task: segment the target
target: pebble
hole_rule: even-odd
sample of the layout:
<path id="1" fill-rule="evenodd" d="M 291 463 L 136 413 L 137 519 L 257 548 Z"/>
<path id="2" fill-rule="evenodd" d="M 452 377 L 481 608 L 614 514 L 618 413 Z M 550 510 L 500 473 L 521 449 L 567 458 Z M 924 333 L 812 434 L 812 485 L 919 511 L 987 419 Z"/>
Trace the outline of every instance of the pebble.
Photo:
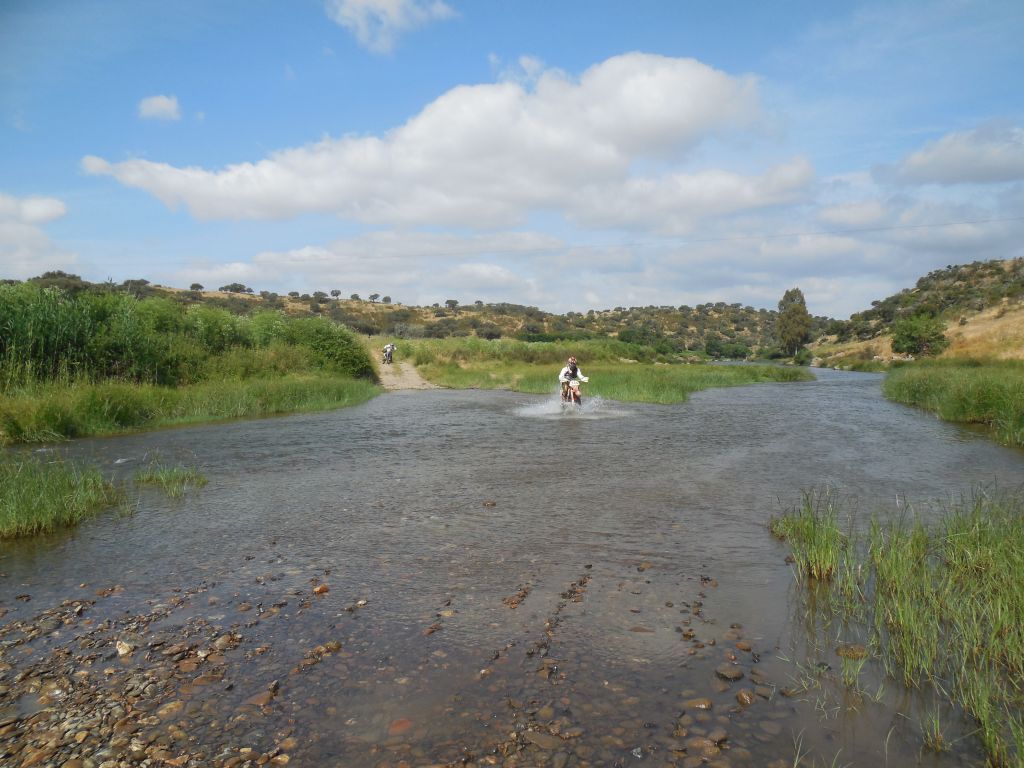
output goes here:
<path id="1" fill-rule="evenodd" d="M 708 710 L 712 708 L 713 704 L 710 698 L 704 697 L 697 698 L 694 698 L 684 701 L 682 705 L 684 709 Z"/>
<path id="2" fill-rule="evenodd" d="M 748 689 L 744 688 L 738 691 L 736 695 L 736 700 L 742 705 L 747 706 L 754 703 L 756 700 L 755 693 Z"/>
<path id="3" fill-rule="evenodd" d="M 715 674 L 724 680 L 733 681 L 741 679 L 744 675 L 743 671 L 738 665 L 732 664 L 722 664 L 715 669 Z"/>

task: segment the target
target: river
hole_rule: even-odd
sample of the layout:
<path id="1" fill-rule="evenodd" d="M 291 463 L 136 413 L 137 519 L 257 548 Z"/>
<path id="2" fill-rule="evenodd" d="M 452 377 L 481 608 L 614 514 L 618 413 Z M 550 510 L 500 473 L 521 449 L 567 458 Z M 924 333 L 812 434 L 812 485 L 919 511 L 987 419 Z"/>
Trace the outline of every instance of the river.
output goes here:
<path id="1" fill-rule="evenodd" d="M 183 765 L 230 765 L 235 757 L 305 766 L 510 765 L 792 765 L 797 754 L 822 765 L 982 765 L 974 739 L 964 738 L 947 754 L 920 757 L 920 702 L 867 665 L 864 690 L 855 695 L 834 681 L 835 654 L 807 634 L 785 548 L 767 533 L 766 521 L 799 501 L 801 491 L 830 486 L 843 498 L 854 526 L 908 504 L 927 511 L 933 502 L 981 485 L 1014 488 L 1024 479 L 1024 453 L 881 397 L 881 376 L 820 370 L 815 381 L 708 390 L 674 407 L 589 401 L 582 412 L 563 412 L 555 397 L 476 391 L 392 392 L 349 410 L 78 441 L 57 449 L 125 479 L 154 460 L 199 467 L 210 483 L 175 501 L 150 488 L 134 492 L 132 514 L 106 513 L 66 533 L 1 546 L 0 609 L 6 610 L 0 685 L 0 724 L 51 708 L 87 722 L 88 698 L 109 697 L 100 727 L 81 740 L 102 759 L 113 717 L 139 750 L 160 748 Z M 25 668 L 42 680 L 69 679 L 79 693 L 42 688 L 43 698 L 11 678 Z M 819 688 L 793 693 L 810 664 L 826 677 Z M 729 683 L 714 671 L 732 660 L 744 677 Z M 950 711 L 945 715 L 953 738 L 970 730 Z"/>

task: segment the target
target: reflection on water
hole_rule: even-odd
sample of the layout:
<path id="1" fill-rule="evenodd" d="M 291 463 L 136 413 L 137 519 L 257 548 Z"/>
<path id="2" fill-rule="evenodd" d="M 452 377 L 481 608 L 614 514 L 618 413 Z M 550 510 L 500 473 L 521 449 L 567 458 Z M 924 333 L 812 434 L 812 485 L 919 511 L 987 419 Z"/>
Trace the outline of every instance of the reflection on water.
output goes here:
<path id="1" fill-rule="evenodd" d="M 7 611 L 4 660 L 15 673 L 26 657 L 42 661 L 53 648 L 95 649 L 98 665 L 118 664 L 107 684 L 164 662 L 151 637 L 187 635 L 193 641 L 156 688 L 165 699 L 183 702 L 191 742 L 169 745 L 181 751 L 252 749 L 269 754 L 279 744 L 301 765 L 493 764 L 608 765 L 651 757 L 663 765 L 701 756 L 733 766 L 794 759 L 794 738 L 819 764 L 917 761 L 920 726 L 893 682 L 884 695 L 847 702 L 821 691 L 795 695 L 793 655 L 808 656 L 808 634 L 793 613 L 792 576 L 764 523 L 805 489 L 832 484 L 866 517 L 902 497 L 927 501 L 982 483 L 1019 484 L 1024 466 L 1023 454 L 880 397 L 878 376 L 822 371 L 814 382 L 710 390 L 676 406 L 623 405 L 588 397 L 582 409 L 564 409 L 557 399 L 500 392 L 395 392 L 350 410 L 76 442 L 65 449 L 125 478 L 153 457 L 200 467 L 210 484 L 176 502 L 144 489 L 133 516 L 106 515 L 69 533 L 3 546 L 0 607 Z M 128 631 L 127 617 L 144 617 L 139 651 L 119 661 L 112 644 Z M 980 760 L 971 738 L 933 763 L 953 766 Z M 95 601 L 78 617 L 65 605 L 59 618 L 38 616 L 70 599 Z M 715 671 L 725 663 L 743 675 L 731 682 Z"/>

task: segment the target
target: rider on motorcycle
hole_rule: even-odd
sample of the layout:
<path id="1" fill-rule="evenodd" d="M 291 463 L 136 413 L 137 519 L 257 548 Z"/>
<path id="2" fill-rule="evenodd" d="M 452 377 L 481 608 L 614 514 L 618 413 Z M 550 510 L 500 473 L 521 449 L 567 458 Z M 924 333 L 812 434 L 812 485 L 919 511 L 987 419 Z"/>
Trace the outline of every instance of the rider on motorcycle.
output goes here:
<path id="1" fill-rule="evenodd" d="M 587 377 L 583 375 L 579 368 L 575 356 L 568 357 L 567 365 L 561 371 L 559 375 L 559 381 L 561 385 L 561 396 L 563 402 L 573 402 L 573 397 L 572 386 L 571 382 L 576 382 L 576 390 L 578 394 L 578 382 L 584 382 L 588 381 Z"/>

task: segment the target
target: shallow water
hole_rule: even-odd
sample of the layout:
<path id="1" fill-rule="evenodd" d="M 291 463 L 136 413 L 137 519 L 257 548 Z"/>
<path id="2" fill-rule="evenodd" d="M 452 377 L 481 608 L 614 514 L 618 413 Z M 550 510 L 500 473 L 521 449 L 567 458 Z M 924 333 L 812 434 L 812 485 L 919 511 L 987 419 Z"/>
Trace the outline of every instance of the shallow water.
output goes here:
<path id="1" fill-rule="evenodd" d="M 1024 453 L 995 445 L 983 436 L 882 399 L 879 375 L 823 371 L 816 381 L 709 390 L 675 406 L 621 404 L 588 397 L 582 409 L 563 409 L 556 397 L 473 391 L 393 392 L 357 408 L 320 414 L 188 428 L 74 443 L 63 450 L 126 478 L 153 459 L 198 466 L 210 483 L 176 501 L 143 489 L 132 516 L 104 515 L 68 533 L 2 546 L 0 600 L 7 622 L 25 621 L 68 598 L 94 599 L 89 618 L 23 644 L 39 656 L 86 633 L 97 643 L 114 643 L 119 618 L 162 611 L 151 632 L 201 627 L 208 637 L 233 629 L 241 638 L 224 658 L 218 683 L 196 685 L 189 675 L 174 677 L 173 695 L 186 702 L 192 749 L 273 748 L 287 733 L 298 741 L 290 752 L 299 765 L 412 765 L 485 761 L 521 765 L 681 764 L 699 752 L 685 742 L 721 726 L 729 735 L 714 759 L 733 765 L 764 765 L 805 752 L 820 763 L 980 765 L 977 745 L 968 737 L 943 756 L 921 758 L 917 701 L 889 681 L 880 697 L 855 697 L 827 687 L 793 698 L 778 694 L 797 674 L 791 661 L 837 660 L 805 634 L 783 548 L 765 531 L 768 518 L 798 501 L 801 490 L 829 485 L 840 491 L 859 520 L 907 501 L 925 503 L 987 483 L 1013 488 L 1024 480 Z M 745 676 L 729 686 L 713 673 L 731 651 Z M 740 708 L 735 693 L 757 683 L 772 695 Z M 266 707 L 245 703 L 275 679 L 281 687 Z M 687 712 L 684 701 L 710 697 L 713 709 Z M 118 662 L 128 671 L 148 663 L 139 653 Z M 331 640 L 342 643 L 340 652 L 311 652 Z M 949 712 L 951 735 L 970 730 Z M 563 732 L 558 744 L 528 734 Z M 124 588 L 101 598 L 95 592 L 116 585 Z"/>

